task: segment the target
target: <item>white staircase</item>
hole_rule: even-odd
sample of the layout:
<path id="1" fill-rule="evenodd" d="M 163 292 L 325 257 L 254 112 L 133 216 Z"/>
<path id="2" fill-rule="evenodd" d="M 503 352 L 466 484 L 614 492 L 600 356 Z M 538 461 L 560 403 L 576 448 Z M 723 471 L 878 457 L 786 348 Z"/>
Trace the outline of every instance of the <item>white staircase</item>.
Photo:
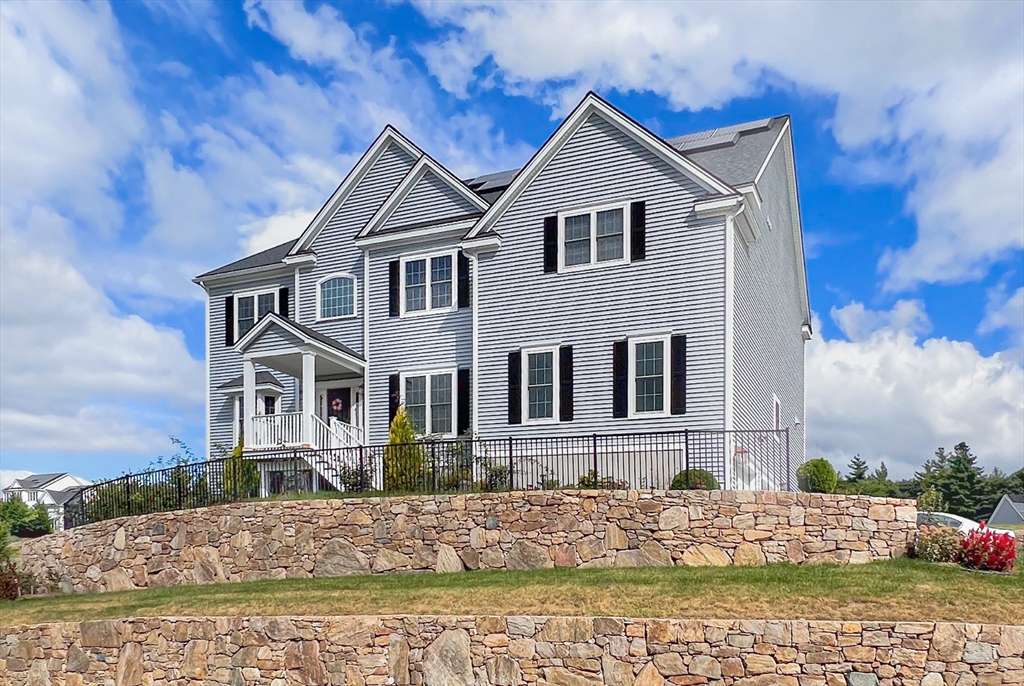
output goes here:
<path id="1" fill-rule="evenodd" d="M 307 459 L 315 470 L 338 491 L 346 491 L 351 483 L 352 475 L 358 476 L 361 462 L 365 465 L 370 456 L 364 448 L 364 431 L 360 428 L 340 421 L 332 416 L 330 425 L 326 423 L 317 416 L 313 416 L 314 451 Z"/>

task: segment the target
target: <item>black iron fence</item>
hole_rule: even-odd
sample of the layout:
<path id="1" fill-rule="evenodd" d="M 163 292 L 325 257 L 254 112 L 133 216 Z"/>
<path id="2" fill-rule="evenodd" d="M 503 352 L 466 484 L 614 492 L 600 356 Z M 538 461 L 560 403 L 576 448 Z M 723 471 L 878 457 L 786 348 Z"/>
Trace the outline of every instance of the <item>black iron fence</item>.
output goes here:
<path id="1" fill-rule="evenodd" d="M 284 449 L 247 452 L 243 457 L 232 457 L 128 475 L 86 487 L 65 504 L 65 528 L 112 518 L 206 506 L 296 493 L 383 495 L 521 490 L 552 490 L 562 488 L 611 489 L 729 488 L 743 490 L 792 490 L 795 484 L 790 456 L 788 431 L 720 431 L 686 430 L 675 432 L 488 439 L 466 438 L 334 449 Z"/>

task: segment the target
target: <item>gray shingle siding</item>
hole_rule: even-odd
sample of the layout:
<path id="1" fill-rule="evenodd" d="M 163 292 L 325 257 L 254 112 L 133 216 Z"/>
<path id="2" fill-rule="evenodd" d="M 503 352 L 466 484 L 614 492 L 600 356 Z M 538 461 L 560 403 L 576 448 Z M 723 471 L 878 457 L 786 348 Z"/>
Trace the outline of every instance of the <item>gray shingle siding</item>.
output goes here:
<path id="1" fill-rule="evenodd" d="M 386 443 L 389 424 L 388 376 L 392 374 L 434 369 L 472 366 L 472 309 L 464 308 L 451 312 L 427 314 L 409 317 L 389 317 L 388 278 L 389 263 L 403 256 L 457 249 L 458 239 L 454 237 L 444 241 L 440 240 L 391 248 L 372 250 L 370 261 L 370 368 L 369 391 L 370 415 L 370 443 Z"/>
<path id="2" fill-rule="evenodd" d="M 480 209 L 460 194 L 447 183 L 431 171 L 427 171 L 377 233 L 392 232 L 411 225 L 421 225 L 438 222 L 448 219 L 479 213 Z"/>
<path id="3" fill-rule="evenodd" d="M 229 285 L 213 285 L 210 290 L 210 324 L 209 341 L 210 377 L 208 381 L 210 389 L 209 421 L 210 425 L 210 444 L 208 448 L 210 457 L 218 457 L 218 447 L 230 451 L 234 442 L 233 409 L 232 403 L 234 396 L 225 393 L 217 388 L 243 373 L 242 356 L 235 352 L 233 348 L 225 345 L 225 298 L 231 294 L 258 289 L 279 289 L 284 287 L 289 289 L 289 312 L 294 312 L 294 274 L 282 274 L 261 280 Z M 257 370 L 271 373 L 281 383 L 284 393 L 279 403 L 279 412 L 297 411 L 297 382 L 292 377 L 257 365 Z"/>
<path id="4" fill-rule="evenodd" d="M 482 258 L 479 265 L 478 326 L 479 431 L 484 437 L 646 431 L 724 426 L 724 220 L 695 220 L 691 210 L 701 188 L 624 133 L 595 114 L 575 134 L 493 228 L 504 238 L 502 250 Z M 543 273 L 543 219 L 563 209 L 627 199 L 647 202 L 647 260 L 575 273 Z M 681 416 L 638 419 L 612 419 L 612 380 L 613 342 L 636 334 L 670 331 L 687 335 L 687 413 Z M 574 345 L 575 420 L 545 425 L 508 425 L 507 420 L 507 355 L 516 349 L 543 344 Z"/>
<path id="5" fill-rule="evenodd" d="M 398 145 L 390 145 L 380 157 L 347 199 L 335 212 L 311 246 L 317 257 L 316 266 L 300 271 L 301 309 L 299 322 L 339 341 L 361 354 L 363 353 L 363 318 L 364 300 L 363 251 L 352 241 L 414 165 L 416 161 Z M 317 322 L 317 282 L 334 273 L 344 273 L 354 276 L 357 281 L 356 317 Z"/>
<path id="6" fill-rule="evenodd" d="M 774 426 L 773 393 L 780 399 L 782 426 L 790 428 L 790 455 L 793 468 L 804 460 L 804 343 L 801 332 L 803 317 L 799 273 L 803 266 L 797 263 L 784 146 L 779 145 L 758 185 L 764 202 L 759 211 L 754 203 L 748 203 L 745 211 L 758 214 L 763 228 L 770 217 L 772 230 L 764 229 L 758 240 L 747 246 L 737 232 L 734 241 L 734 385 L 734 427 L 738 429 L 766 429 Z M 796 425 L 793 418 L 799 418 L 800 424 Z"/>

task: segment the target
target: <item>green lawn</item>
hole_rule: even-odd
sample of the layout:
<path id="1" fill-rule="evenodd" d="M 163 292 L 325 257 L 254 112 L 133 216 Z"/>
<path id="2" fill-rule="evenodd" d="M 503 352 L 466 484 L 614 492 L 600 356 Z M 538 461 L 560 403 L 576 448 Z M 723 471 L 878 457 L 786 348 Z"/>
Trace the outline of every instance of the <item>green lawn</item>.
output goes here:
<path id="1" fill-rule="evenodd" d="M 994 623 L 1020 623 L 1024 613 L 1024 573 L 1005 575 L 971 572 L 952 566 L 902 559 L 856 566 L 807 566 L 775 565 L 758 567 L 607 569 L 557 569 L 534 572 L 491 571 L 441 575 L 433 573 L 270 581 L 166 588 L 104 594 L 59 596 L 0 603 L 0 625 L 139 616 L 215 615 L 470 614 L 601 615 L 709 618 L 795 618 L 853 620 L 948 620 Z"/>

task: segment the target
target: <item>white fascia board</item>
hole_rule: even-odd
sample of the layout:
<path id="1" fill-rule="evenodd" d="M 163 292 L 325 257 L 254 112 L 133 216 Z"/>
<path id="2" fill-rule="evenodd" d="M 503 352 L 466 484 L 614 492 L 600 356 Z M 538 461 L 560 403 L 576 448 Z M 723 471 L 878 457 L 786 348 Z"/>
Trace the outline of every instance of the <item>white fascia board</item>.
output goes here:
<path id="1" fill-rule="evenodd" d="M 290 265 L 315 265 L 317 261 L 317 255 L 314 253 L 304 253 L 295 255 L 289 254 L 283 258 L 283 263 Z"/>
<path id="2" fill-rule="evenodd" d="M 408 242 L 415 242 L 423 239 L 451 233 L 457 238 L 474 225 L 477 219 L 469 219 L 430 226 L 417 229 L 377 235 L 371 235 L 355 239 L 356 246 L 364 249 L 392 244 L 400 244 Z"/>
<path id="3" fill-rule="evenodd" d="M 382 132 L 341 183 L 329 199 L 321 208 L 288 254 L 295 254 L 308 249 L 329 219 L 351 194 L 387 148 L 391 144 L 397 145 L 414 158 L 423 157 L 423 152 L 391 125 L 387 125 Z"/>
<path id="4" fill-rule="evenodd" d="M 744 212 L 741 207 L 741 211 L 735 215 L 734 220 L 746 244 L 749 245 L 759 238 L 759 233 L 757 227 L 756 220 L 753 219 L 748 212 Z"/>
<path id="5" fill-rule="evenodd" d="M 779 134 L 773 143 L 760 168 L 755 177 L 753 182 L 755 186 L 760 180 L 774 154 L 780 143 L 784 138 L 790 127 L 790 121 L 788 117 Z"/>
<path id="6" fill-rule="evenodd" d="M 756 184 L 746 184 L 748 185 L 738 186 L 735 188 L 746 197 L 752 198 L 757 207 L 760 209 L 763 203 L 763 199 Z"/>
<path id="7" fill-rule="evenodd" d="M 712 193 L 733 194 L 735 190 L 658 137 L 592 92 L 587 94 L 528 163 L 516 176 L 508 188 L 481 218 L 465 239 L 473 239 L 480 233 L 492 227 L 541 172 L 555 155 L 579 129 L 591 114 L 598 114 L 625 133 L 641 143 L 652 152 Z"/>
<path id="8" fill-rule="evenodd" d="M 343 360 L 345 364 L 353 365 L 362 370 L 365 366 L 363 361 L 353 357 L 339 350 L 326 346 L 319 341 L 309 337 L 303 332 L 292 326 L 290 322 L 274 312 L 266 315 L 236 343 L 233 349 L 248 358 L 271 357 L 283 354 L 280 350 L 257 354 L 246 353 L 247 349 L 266 329 L 273 325 L 278 326 L 303 341 L 303 345 L 327 357 Z"/>
<path id="9" fill-rule="evenodd" d="M 191 281 L 204 288 L 209 288 L 207 284 L 228 285 L 238 282 L 251 281 L 253 276 L 262 276 L 274 274 L 278 272 L 287 273 L 291 271 L 291 265 L 281 262 L 247 269 L 197 277 Z"/>
<path id="10" fill-rule="evenodd" d="M 694 211 L 697 215 L 702 217 L 733 214 L 743 208 L 743 197 L 737 194 L 734 194 L 723 198 L 717 198 L 701 201 L 694 202 Z"/>
<path id="11" fill-rule="evenodd" d="M 432 172 L 481 212 L 485 212 L 488 208 L 487 203 L 473 192 L 466 185 L 428 155 L 423 155 L 385 201 L 370 220 L 357 235 L 357 240 L 368 237 L 384 225 L 428 172 Z"/>
<path id="12" fill-rule="evenodd" d="M 460 244 L 460 248 L 465 252 L 474 255 L 491 252 L 495 252 L 501 248 L 502 243 L 501 236 L 494 234 L 482 238 L 468 239 L 463 240 Z"/>

